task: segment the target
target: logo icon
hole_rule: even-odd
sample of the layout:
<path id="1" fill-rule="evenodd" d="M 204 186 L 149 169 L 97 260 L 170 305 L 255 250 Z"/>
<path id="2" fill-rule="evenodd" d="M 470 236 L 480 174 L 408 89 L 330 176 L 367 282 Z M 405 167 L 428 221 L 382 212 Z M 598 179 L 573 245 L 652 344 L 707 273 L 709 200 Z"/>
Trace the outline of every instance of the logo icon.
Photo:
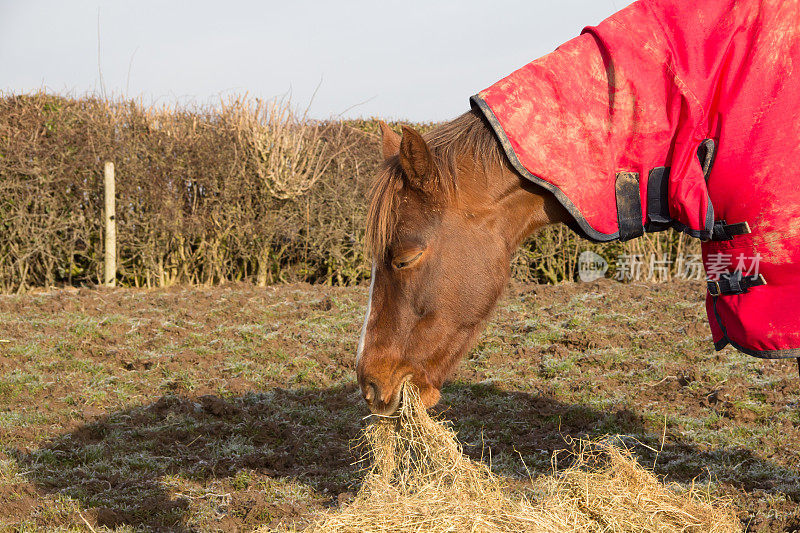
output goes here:
<path id="1" fill-rule="evenodd" d="M 584 282 L 590 282 L 602 278 L 608 270 L 608 263 L 603 257 L 596 253 L 588 250 L 580 253 L 578 260 L 578 272 L 580 280 Z"/>

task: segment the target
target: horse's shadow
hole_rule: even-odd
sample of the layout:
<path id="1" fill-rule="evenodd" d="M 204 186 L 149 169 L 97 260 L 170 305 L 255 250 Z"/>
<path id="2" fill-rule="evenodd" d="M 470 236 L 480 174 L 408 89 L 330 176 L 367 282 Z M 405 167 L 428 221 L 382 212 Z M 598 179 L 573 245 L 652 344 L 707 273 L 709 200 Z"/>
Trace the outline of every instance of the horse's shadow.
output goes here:
<path id="1" fill-rule="evenodd" d="M 176 497 L 175 493 L 195 489 L 200 498 L 207 484 L 248 472 L 275 479 L 290 478 L 332 498 L 355 489 L 361 476 L 353 463 L 360 454 L 353 445 L 367 413 L 354 386 L 321 389 L 277 389 L 264 393 L 225 398 L 166 396 L 152 404 L 119 411 L 52 440 L 35 451 L 15 454 L 20 467 L 39 489 L 77 499 L 85 507 L 94 508 L 96 523 L 109 526 L 127 525 L 186 532 L 191 497 Z M 468 454 L 478 458 L 490 449 L 493 466 L 506 474 L 535 475 L 549 471 L 552 452 L 566 447 L 565 437 L 595 437 L 611 433 L 633 436 L 645 445 L 634 445 L 642 461 L 652 467 L 655 456 L 647 446 L 657 449 L 660 435 L 646 431 L 640 415 L 628 410 L 599 411 L 530 394 L 502 391 L 492 386 L 455 384 L 444 388 L 444 417 L 452 421 Z M 800 501 L 800 475 L 759 458 L 750 451 L 741 449 L 702 451 L 690 442 L 668 442 L 660 452 L 655 470 L 672 481 L 687 482 L 712 476 L 747 490 L 784 488 L 794 486 L 793 500 Z M 250 517 L 263 523 L 271 517 L 292 512 L 271 502 L 242 500 L 238 514 L 243 517 L 258 506 L 263 513 Z"/>

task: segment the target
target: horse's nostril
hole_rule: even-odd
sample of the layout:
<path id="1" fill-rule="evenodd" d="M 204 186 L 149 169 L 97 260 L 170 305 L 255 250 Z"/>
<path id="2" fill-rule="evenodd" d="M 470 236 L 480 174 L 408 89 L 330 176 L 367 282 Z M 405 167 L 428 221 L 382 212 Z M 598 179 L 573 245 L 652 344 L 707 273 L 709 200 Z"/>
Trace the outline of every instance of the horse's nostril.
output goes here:
<path id="1" fill-rule="evenodd" d="M 371 404 L 378 395 L 378 390 L 376 384 L 373 382 L 369 382 L 364 393 L 364 398 L 367 403 Z"/>

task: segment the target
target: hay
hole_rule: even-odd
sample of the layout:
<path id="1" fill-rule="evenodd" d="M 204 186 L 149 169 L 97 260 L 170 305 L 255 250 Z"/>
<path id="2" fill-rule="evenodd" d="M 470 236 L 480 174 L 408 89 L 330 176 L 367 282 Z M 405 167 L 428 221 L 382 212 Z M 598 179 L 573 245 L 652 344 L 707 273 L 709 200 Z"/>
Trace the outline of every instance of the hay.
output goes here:
<path id="1" fill-rule="evenodd" d="M 536 479 L 525 493 L 515 492 L 484 463 L 471 460 L 464 455 L 453 431 L 428 415 L 415 391 L 407 387 L 404 391 L 401 411 L 398 418 L 382 420 L 370 426 L 364 434 L 371 454 L 371 467 L 357 496 L 351 504 L 323 516 L 310 530 L 316 532 L 489 532 L 512 531 L 552 532 L 733 532 L 742 530 L 731 505 L 719 502 L 714 506 L 708 496 L 674 486 L 666 486 L 638 464 L 628 451 L 606 442 L 580 442 L 570 453 L 572 465 L 563 471 Z"/>

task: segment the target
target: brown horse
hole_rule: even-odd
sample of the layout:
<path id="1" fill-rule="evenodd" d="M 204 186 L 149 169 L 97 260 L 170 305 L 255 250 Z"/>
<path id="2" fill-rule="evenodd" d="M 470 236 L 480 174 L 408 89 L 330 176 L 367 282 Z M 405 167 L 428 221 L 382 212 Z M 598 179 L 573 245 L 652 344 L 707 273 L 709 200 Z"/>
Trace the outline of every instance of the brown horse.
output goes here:
<path id="1" fill-rule="evenodd" d="M 373 259 L 369 301 L 357 353 L 357 376 L 364 397 L 373 413 L 390 414 L 397 409 L 401 386 L 407 379 L 418 386 L 427 407 L 438 402 L 443 381 L 474 342 L 498 300 L 509 278 L 511 255 L 524 238 L 537 229 L 555 222 L 571 223 L 571 218 L 558 201 L 548 192 L 520 176 L 511 165 L 492 130 L 474 110 L 424 136 L 404 126 L 402 138 L 381 122 L 384 163 L 371 189 L 366 240 Z"/>
<path id="2" fill-rule="evenodd" d="M 514 250 L 529 233 L 553 221 L 569 223 L 582 235 L 597 241 L 626 240 L 672 227 L 700 239 L 707 279 L 706 309 L 716 350 L 729 346 L 761 358 L 800 358 L 800 305 L 797 298 L 800 276 L 800 196 L 796 168 L 800 155 L 798 109 L 800 78 L 791 66 L 800 64 L 800 2 L 705 0 L 701 2 L 638 1 L 550 53 L 519 69 L 471 98 L 475 110 L 425 136 L 404 127 L 402 139 L 382 125 L 385 162 L 371 194 L 366 238 L 374 263 L 370 300 L 358 350 L 357 375 L 365 398 L 375 413 L 394 412 L 402 382 L 411 379 L 420 389 L 427 406 L 436 403 L 443 380 L 473 342 L 498 299 L 509 276 L 509 261 Z"/>

